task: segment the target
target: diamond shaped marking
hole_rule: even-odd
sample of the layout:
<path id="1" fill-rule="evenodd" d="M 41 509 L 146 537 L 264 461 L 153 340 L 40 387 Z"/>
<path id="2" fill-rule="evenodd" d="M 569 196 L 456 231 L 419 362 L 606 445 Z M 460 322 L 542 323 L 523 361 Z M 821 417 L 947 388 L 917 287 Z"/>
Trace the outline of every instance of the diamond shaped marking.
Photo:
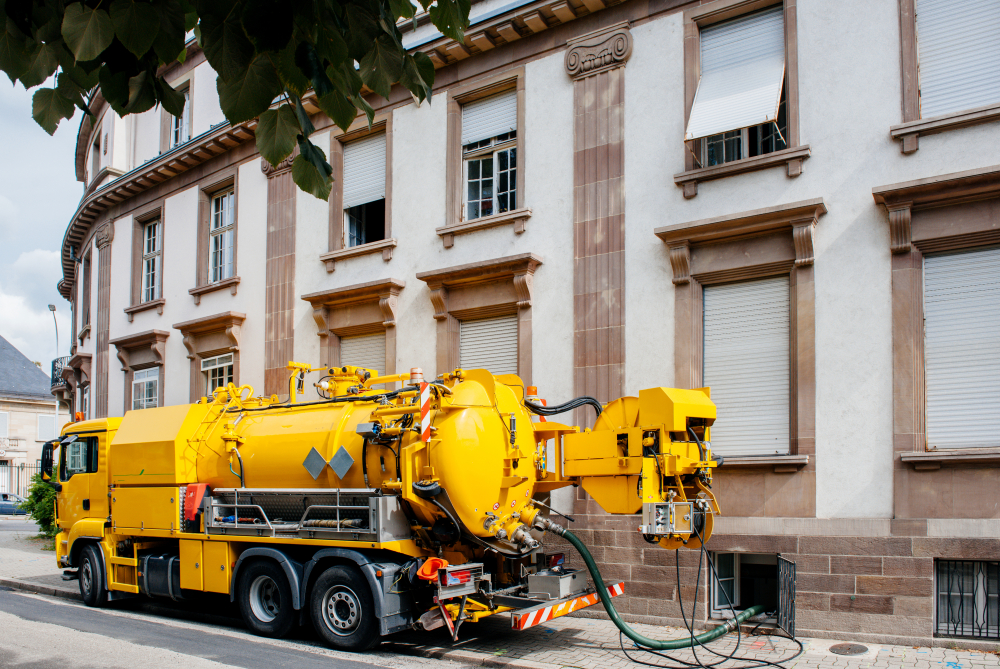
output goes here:
<path id="1" fill-rule="evenodd" d="M 330 460 L 329 464 L 340 479 L 343 479 L 354 463 L 354 459 L 342 445 Z"/>
<path id="2" fill-rule="evenodd" d="M 320 453 L 314 448 L 312 448 L 303 463 L 303 465 L 315 481 L 322 472 L 327 463 Z"/>

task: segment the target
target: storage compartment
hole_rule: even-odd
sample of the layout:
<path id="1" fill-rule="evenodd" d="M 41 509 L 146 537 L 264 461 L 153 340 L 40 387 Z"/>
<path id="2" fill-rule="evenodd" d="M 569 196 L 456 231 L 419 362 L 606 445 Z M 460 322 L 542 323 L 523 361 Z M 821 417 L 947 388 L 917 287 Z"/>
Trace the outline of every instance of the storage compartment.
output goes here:
<path id="1" fill-rule="evenodd" d="M 204 541 L 203 545 L 204 561 L 204 591 L 228 594 L 230 589 L 232 566 L 236 558 L 229 541 Z"/>
<path id="2" fill-rule="evenodd" d="M 545 570 L 528 576 L 528 596 L 535 599 L 557 600 L 586 592 L 588 584 L 585 573 L 581 570 L 560 570 Z"/>
<path id="3" fill-rule="evenodd" d="M 131 530 L 180 530 L 180 493 L 178 487 L 147 487 L 125 488 L 120 487 L 112 490 L 111 520 L 117 532 L 125 528 Z"/>
<path id="4" fill-rule="evenodd" d="M 203 542 L 199 540 L 183 540 L 179 541 L 181 566 L 180 581 L 180 586 L 185 589 L 198 590 L 203 590 L 203 580 L 204 564 L 202 548 Z"/>

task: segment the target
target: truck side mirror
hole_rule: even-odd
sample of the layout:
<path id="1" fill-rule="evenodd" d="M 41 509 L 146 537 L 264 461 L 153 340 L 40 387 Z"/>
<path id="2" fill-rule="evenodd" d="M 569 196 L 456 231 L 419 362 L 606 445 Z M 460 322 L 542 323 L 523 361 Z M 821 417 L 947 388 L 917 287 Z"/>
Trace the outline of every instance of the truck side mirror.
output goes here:
<path id="1" fill-rule="evenodd" d="M 54 442 L 53 441 L 45 442 L 42 448 L 40 472 L 43 481 L 49 481 L 52 479 L 53 471 L 53 464 Z"/>

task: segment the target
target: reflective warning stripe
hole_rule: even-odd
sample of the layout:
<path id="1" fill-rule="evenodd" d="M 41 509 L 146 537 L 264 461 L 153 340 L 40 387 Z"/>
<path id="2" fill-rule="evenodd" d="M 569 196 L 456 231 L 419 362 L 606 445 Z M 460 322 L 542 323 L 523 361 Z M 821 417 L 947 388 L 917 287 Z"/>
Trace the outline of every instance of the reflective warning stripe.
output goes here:
<path id="1" fill-rule="evenodd" d="M 512 629 L 523 630 L 553 619 L 598 603 L 601 599 L 597 593 L 591 593 L 545 607 L 532 609 L 521 612 L 512 612 Z M 608 587 L 608 593 L 613 597 L 623 595 L 623 581 Z"/>
<path id="2" fill-rule="evenodd" d="M 431 395 L 430 394 L 430 384 L 425 382 L 420 384 L 420 397 L 421 409 L 420 413 L 421 435 L 422 442 L 428 442 L 430 438 L 430 425 L 429 416 Z"/>

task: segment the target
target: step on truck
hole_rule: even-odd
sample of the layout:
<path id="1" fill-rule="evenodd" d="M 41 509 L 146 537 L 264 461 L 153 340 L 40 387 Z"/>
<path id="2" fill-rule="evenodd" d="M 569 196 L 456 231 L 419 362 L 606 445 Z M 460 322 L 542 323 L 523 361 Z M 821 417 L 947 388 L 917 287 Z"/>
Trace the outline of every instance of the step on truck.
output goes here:
<path id="1" fill-rule="evenodd" d="M 371 649 L 382 637 L 402 630 L 446 628 L 455 639 L 462 624 L 497 614 L 509 614 L 513 628 L 526 628 L 602 601 L 611 613 L 611 597 L 623 594 L 622 583 L 605 584 L 595 569 L 570 569 L 565 548 L 554 550 L 543 546 L 543 531 L 564 533 L 546 499 L 552 490 L 579 485 L 610 514 L 643 514 L 637 532 L 666 548 L 698 548 L 709 538 L 718 508 L 710 487 L 715 466 L 708 434 L 716 415 L 708 390 L 654 388 L 604 404 L 586 397 L 549 407 L 516 376 L 462 368 L 425 381 L 420 368 L 387 377 L 359 367 L 318 368 L 291 362 L 288 398 L 255 396 L 252 387 L 229 384 L 194 404 L 129 411 L 124 416 L 71 423 L 43 449 L 42 478 L 57 489 L 56 558 L 66 577 L 78 579 L 82 598 L 91 607 L 133 597 L 192 598 L 203 592 L 230 596 L 252 633 L 281 638 L 298 624 L 312 624 L 329 647 L 351 650 Z M 572 427 L 549 418 L 577 409 L 597 417 L 591 428 Z M 299 395 L 309 379 L 316 397 Z"/>

